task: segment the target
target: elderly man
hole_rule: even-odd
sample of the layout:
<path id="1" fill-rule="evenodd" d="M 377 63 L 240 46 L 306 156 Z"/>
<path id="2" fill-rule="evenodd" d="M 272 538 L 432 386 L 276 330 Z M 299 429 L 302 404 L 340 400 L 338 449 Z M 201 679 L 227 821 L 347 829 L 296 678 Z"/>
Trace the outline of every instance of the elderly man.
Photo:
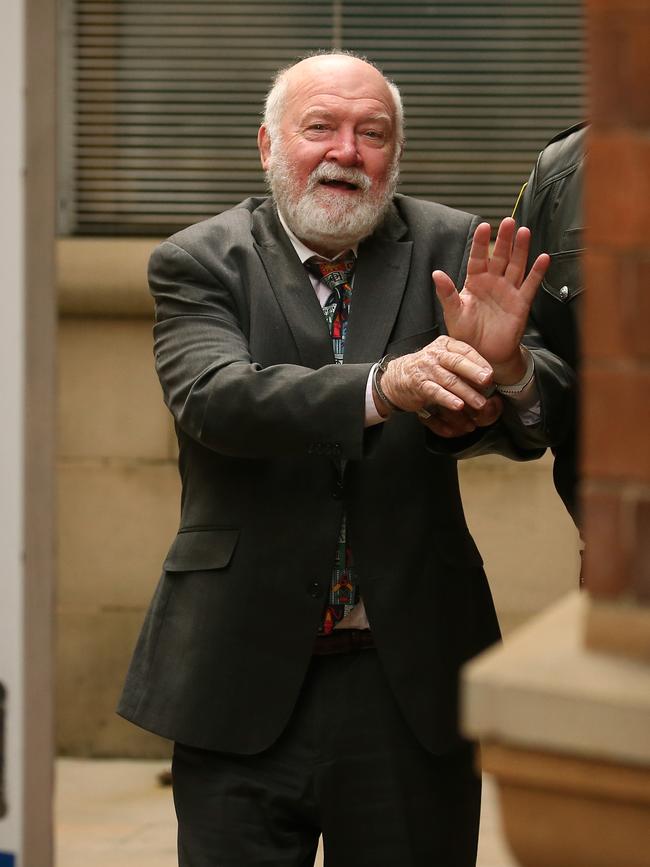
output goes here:
<path id="1" fill-rule="evenodd" d="M 273 196 L 253 199 L 174 236 L 154 251 L 149 277 L 156 303 L 155 358 L 166 402 L 176 421 L 183 489 L 180 524 L 134 655 L 120 707 L 121 715 L 174 741 L 173 779 L 181 867 L 305 867 L 312 864 L 321 832 L 327 867 L 467 867 L 475 863 L 480 791 L 470 749 L 457 733 L 457 675 L 460 664 L 499 637 L 497 620 L 479 554 L 465 524 L 454 455 L 494 450 L 527 460 L 553 441 L 569 392 L 562 363 L 544 349 L 529 353 L 519 348 L 528 308 L 548 261 L 543 254 L 525 278 L 529 231 L 504 220 L 492 258 L 488 258 L 489 226 L 467 214 L 394 194 L 403 143 L 400 95 L 375 67 L 354 56 L 339 53 L 309 57 L 279 74 L 269 94 L 258 146 Z M 484 396 L 494 383 L 502 396 Z"/>

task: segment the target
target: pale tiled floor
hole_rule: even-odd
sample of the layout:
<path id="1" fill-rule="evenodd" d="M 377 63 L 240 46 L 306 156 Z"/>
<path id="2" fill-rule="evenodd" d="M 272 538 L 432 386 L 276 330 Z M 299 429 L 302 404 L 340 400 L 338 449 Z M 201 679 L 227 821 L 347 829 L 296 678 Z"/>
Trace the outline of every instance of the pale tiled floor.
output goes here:
<path id="1" fill-rule="evenodd" d="M 105 760 L 59 759 L 56 766 L 56 814 L 57 820 L 56 867 L 176 867 L 175 840 L 175 822 L 170 789 L 157 784 L 157 774 L 168 767 L 168 762 Z M 485 779 L 483 809 L 479 850 L 478 867 L 517 867 L 509 855 L 501 835 L 497 801 L 492 781 Z M 317 867 L 323 865 L 319 856 Z"/>

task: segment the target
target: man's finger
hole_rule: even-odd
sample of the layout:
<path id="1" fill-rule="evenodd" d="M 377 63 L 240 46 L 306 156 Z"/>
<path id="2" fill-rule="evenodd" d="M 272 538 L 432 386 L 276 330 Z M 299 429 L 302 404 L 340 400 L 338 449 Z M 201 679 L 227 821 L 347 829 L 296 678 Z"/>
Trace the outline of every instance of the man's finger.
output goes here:
<path id="1" fill-rule="evenodd" d="M 522 296 L 528 306 L 532 305 L 534 298 L 544 276 L 550 264 L 550 256 L 544 252 L 538 256 L 526 278 L 522 284 L 520 290 Z"/>
<path id="2" fill-rule="evenodd" d="M 515 227 L 515 221 L 511 218 L 504 218 L 501 222 L 488 268 L 490 273 L 500 276 L 504 274 L 510 261 L 513 247 L 513 239 Z"/>
<path id="3" fill-rule="evenodd" d="M 482 409 L 466 411 L 473 423 L 478 427 L 485 427 L 490 425 L 497 421 L 501 414 L 503 409 L 503 403 L 498 395 L 494 395 L 487 400 L 485 405 Z"/>
<path id="4" fill-rule="evenodd" d="M 450 277 L 443 271 L 435 270 L 432 275 L 436 293 L 442 307 L 444 317 L 448 327 L 452 326 L 461 308 L 461 302 L 458 293 L 454 284 Z"/>
<path id="5" fill-rule="evenodd" d="M 435 365 L 422 370 L 422 378 L 419 389 L 424 406 L 439 405 L 455 411 L 466 406 L 476 410 L 482 409 L 486 402 L 486 398 L 471 383 L 442 365 Z"/>
<path id="6" fill-rule="evenodd" d="M 483 221 L 475 230 L 470 251 L 467 269 L 467 275 L 469 276 L 484 272 L 487 270 L 489 258 L 489 248 L 491 233 L 491 227 L 489 223 Z"/>
<path id="7" fill-rule="evenodd" d="M 430 419 L 421 421 L 431 432 L 438 436 L 448 439 L 454 438 L 471 431 L 458 431 L 438 418 L 435 417 Z"/>
<path id="8" fill-rule="evenodd" d="M 439 413 L 427 419 L 420 419 L 424 425 L 436 435 L 446 438 L 451 438 L 461 436 L 472 432 L 476 429 L 476 425 L 465 415 L 461 412 L 449 412 L 442 409 Z"/>
<path id="9" fill-rule="evenodd" d="M 486 387 L 490 382 L 492 373 L 491 369 L 480 364 L 461 353 L 446 350 L 438 352 L 437 363 L 443 368 L 462 378 L 464 380 L 477 386 L 482 389 Z"/>
<path id="10" fill-rule="evenodd" d="M 521 227 L 516 233 L 510 261 L 505 272 L 506 279 L 516 287 L 520 287 L 524 277 L 530 241 L 530 232 L 526 227 Z"/>
<path id="11" fill-rule="evenodd" d="M 491 365 L 473 347 L 466 343 L 443 334 L 428 346 L 439 352 L 442 348 L 447 351 L 464 357 L 475 364 L 478 368 L 490 375 L 485 379 L 485 383 L 490 381 L 492 370 Z"/>

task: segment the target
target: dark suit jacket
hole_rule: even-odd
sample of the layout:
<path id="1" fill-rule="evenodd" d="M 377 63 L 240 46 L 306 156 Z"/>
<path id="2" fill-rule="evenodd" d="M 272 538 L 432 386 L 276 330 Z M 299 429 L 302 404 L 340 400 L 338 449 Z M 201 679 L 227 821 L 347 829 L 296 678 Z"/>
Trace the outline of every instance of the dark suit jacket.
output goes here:
<path id="1" fill-rule="evenodd" d="M 335 366 L 325 319 L 305 270 L 280 225 L 272 200 L 250 199 L 230 211 L 177 234 L 153 252 L 149 279 L 156 302 L 155 358 L 166 402 L 176 419 L 183 491 L 180 530 L 170 549 L 134 655 L 119 708 L 120 714 L 149 730 L 193 746 L 250 754 L 268 748 L 288 721 L 305 676 L 327 592 L 341 518 L 345 508 L 359 582 L 381 661 L 404 716 L 426 748 L 441 752 L 456 741 L 457 670 L 462 662 L 499 638 L 497 620 L 479 554 L 467 528 L 460 499 L 455 458 L 435 452 L 436 442 L 412 414 L 397 415 L 378 427 L 364 429 L 364 397 L 370 366 L 386 352 L 407 353 L 429 343 L 445 328 L 432 289 L 431 271 L 439 267 L 461 284 L 475 217 L 437 205 L 399 196 L 381 228 L 359 248 L 344 365 Z M 523 459 L 536 456 L 553 437 L 553 420 L 569 394 L 559 361 L 543 350 L 535 357 L 544 400 L 544 422 L 535 430 L 525 429 L 515 420 L 463 441 L 462 448 L 500 450 Z"/>
<path id="2" fill-rule="evenodd" d="M 530 227 L 532 235 L 529 264 L 542 252 L 551 253 L 551 263 L 533 304 L 525 341 L 531 347 L 546 347 L 566 361 L 578 380 L 580 361 L 580 335 L 579 322 L 580 300 L 584 287 L 581 264 L 584 247 L 582 196 L 583 174 L 587 126 L 579 124 L 560 133 L 541 151 L 515 214 L 519 223 Z M 568 409 L 563 438 L 554 448 L 554 477 L 556 488 L 572 517 L 578 522 L 578 487 L 579 397 L 576 384 L 576 400 Z"/>

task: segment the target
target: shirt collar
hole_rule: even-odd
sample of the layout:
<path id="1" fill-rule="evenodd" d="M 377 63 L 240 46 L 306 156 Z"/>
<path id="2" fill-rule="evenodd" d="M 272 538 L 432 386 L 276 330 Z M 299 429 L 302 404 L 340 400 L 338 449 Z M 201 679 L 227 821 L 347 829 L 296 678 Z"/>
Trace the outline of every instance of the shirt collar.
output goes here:
<path id="1" fill-rule="evenodd" d="M 356 258 L 359 244 L 346 247 L 338 254 L 331 259 L 315 252 L 306 246 L 292 231 L 288 226 L 280 210 L 278 209 L 278 216 L 280 221 L 302 264 L 313 257 L 324 259 L 328 261 L 335 261 L 351 249 Z"/>

